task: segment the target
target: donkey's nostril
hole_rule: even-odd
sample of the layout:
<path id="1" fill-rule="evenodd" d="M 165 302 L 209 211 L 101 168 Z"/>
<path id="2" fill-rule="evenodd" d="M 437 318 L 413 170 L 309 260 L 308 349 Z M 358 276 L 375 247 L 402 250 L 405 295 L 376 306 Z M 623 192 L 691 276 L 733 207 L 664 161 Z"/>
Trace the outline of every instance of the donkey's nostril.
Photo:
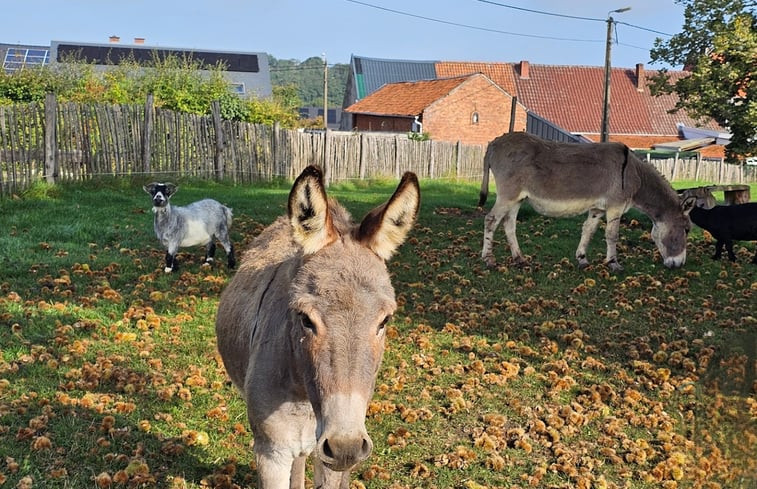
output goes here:
<path id="1" fill-rule="evenodd" d="M 328 439 L 325 439 L 322 446 L 322 451 L 323 455 L 327 457 L 332 459 L 335 458 L 331 448 L 329 444 Z"/>

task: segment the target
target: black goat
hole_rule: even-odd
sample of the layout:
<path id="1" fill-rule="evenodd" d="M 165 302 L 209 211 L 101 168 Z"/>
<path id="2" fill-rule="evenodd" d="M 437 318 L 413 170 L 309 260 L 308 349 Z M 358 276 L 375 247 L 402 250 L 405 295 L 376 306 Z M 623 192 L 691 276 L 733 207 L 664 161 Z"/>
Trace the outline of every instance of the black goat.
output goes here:
<path id="1" fill-rule="evenodd" d="M 733 241 L 748 240 L 757 240 L 757 202 L 734 205 L 718 205 L 710 209 L 698 207 L 693 208 L 689 215 L 692 222 L 701 228 L 707 230 L 716 240 L 716 252 L 712 259 L 719 259 L 721 255 L 723 246 L 725 246 L 730 260 L 735 262 L 735 255 L 733 251 Z M 757 264 L 757 251 L 751 262 Z"/>

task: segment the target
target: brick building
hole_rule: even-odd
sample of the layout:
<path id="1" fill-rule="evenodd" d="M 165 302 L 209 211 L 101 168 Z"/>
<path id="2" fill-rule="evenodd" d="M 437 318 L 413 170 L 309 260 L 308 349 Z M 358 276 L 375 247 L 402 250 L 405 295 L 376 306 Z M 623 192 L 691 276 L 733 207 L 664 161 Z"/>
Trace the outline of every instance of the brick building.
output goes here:
<path id="1" fill-rule="evenodd" d="M 427 133 L 434 140 L 455 142 L 459 141 L 470 144 L 485 144 L 510 129 L 513 110 L 513 97 L 485 75 L 478 73 L 442 79 L 392 83 L 387 84 L 345 109 L 351 116 L 353 130 L 394 132 L 398 133 L 411 132 Z M 526 109 L 516 102 L 512 124 L 513 130 L 522 131 L 526 128 Z"/>

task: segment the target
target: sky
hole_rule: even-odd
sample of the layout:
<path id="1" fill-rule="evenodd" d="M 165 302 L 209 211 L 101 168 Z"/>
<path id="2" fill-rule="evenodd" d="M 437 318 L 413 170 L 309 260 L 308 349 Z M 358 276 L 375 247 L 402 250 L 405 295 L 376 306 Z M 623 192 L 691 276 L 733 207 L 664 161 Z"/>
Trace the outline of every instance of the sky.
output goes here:
<path id="1" fill-rule="evenodd" d="M 105 43 L 111 35 L 120 36 L 122 45 L 132 44 L 135 37 L 144 38 L 146 46 L 246 52 L 264 52 L 277 58 L 303 61 L 314 56 L 326 58 L 328 64 L 349 63 L 351 55 L 386 59 L 503 62 L 528 61 L 533 64 L 604 66 L 608 15 L 612 16 L 618 23 L 612 34 L 611 66 L 631 68 L 640 62 L 651 68 L 681 68 L 660 63 L 650 64 L 649 53 L 656 38 L 668 39 L 683 29 L 683 8 L 672 0 L 354 0 L 58 0 L 3 0 L 0 9 L 0 43 L 46 45 L 53 41 Z M 629 11 L 611 14 L 607 11 L 630 7 Z"/>

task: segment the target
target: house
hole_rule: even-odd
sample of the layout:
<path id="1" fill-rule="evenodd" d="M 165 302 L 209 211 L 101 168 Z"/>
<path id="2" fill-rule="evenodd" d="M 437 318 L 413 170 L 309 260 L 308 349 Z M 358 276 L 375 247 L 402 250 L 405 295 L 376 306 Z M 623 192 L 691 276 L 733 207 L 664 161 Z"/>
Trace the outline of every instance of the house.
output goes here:
<path id="1" fill-rule="evenodd" d="M 482 73 L 430 80 L 388 83 L 344 110 L 352 116 L 352 129 L 361 131 L 414 132 L 429 133 L 434 140 L 455 142 L 460 141 L 471 144 L 486 144 L 497 136 L 508 131 L 511 124 L 511 109 L 514 98 Z M 525 131 L 525 109 L 516 103 L 516 117 L 512 122 L 514 130 Z"/>
<path id="2" fill-rule="evenodd" d="M 267 54 L 260 52 L 243 52 L 199 50 L 184 48 L 170 48 L 144 45 L 144 38 L 135 38 L 133 44 L 122 44 L 119 36 L 111 36 L 109 43 L 87 43 L 52 41 L 50 46 L 41 46 L 0 44 L 0 58 L 7 73 L 24 67 L 63 63 L 71 59 L 81 60 L 90 63 L 98 70 L 105 70 L 126 60 L 138 63 L 151 62 L 155 56 L 162 58 L 169 56 L 187 57 L 206 66 L 213 67 L 221 63 L 225 68 L 224 72 L 236 93 L 241 96 L 254 96 L 260 98 L 268 98 L 272 96 L 272 88 Z"/>
<path id="3" fill-rule="evenodd" d="M 546 138 L 567 141 L 599 141 L 604 93 L 604 67 L 547 65 L 533 64 L 525 60 L 515 63 L 497 63 L 430 61 L 421 62 L 378 60 L 353 55 L 345 98 L 346 107 L 369 94 L 368 88 L 386 82 L 389 72 L 395 77 L 408 72 L 411 65 L 417 74 L 419 63 L 425 70 L 422 76 L 429 76 L 430 66 L 434 67 L 434 77 L 425 79 L 442 79 L 480 72 L 517 100 L 527 113 L 526 131 Z M 611 93 L 609 111 L 610 140 L 622 142 L 635 149 L 649 149 L 659 144 L 684 138 L 682 128 L 698 127 L 698 123 L 682 111 L 672 114 L 668 112 L 676 105 L 676 95 L 653 96 L 646 85 L 655 71 L 646 71 L 643 64 L 637 64 L 633 69 L 611 68 Z M 722 157 L 725 149 L 720 144 L 699 149 L 703 156 Z M 709 121 L 702 128 L 717 133 L 725 131 L 713 121 Z M 687 76 L 686 72 L 668 72 L 673 77 Z"/>

